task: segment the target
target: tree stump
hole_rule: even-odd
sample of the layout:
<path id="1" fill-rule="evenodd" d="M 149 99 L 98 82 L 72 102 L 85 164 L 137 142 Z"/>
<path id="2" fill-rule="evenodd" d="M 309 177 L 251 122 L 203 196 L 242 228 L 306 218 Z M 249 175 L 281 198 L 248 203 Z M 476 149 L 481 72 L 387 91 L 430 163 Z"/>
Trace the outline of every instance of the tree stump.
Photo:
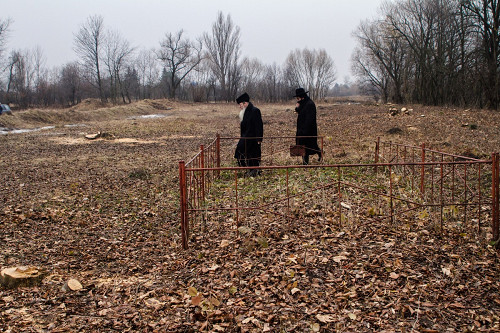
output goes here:
<path id="1" fill-rule="evenodd" d="M 3 269 L 0 273 L 0 284 L 6 288 L 29 287 L 35 286 L 40 284 L 43 279 L 44 274 L 41 270 L 36 267 L 30 266 L 18 266 L 20 267 L 15 267 Z"/>

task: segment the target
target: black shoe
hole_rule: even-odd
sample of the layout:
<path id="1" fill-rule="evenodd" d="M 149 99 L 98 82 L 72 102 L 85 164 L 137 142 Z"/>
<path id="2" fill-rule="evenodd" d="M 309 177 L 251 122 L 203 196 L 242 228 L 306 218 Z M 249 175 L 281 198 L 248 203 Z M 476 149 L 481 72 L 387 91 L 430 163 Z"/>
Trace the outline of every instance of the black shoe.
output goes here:
<path id="1" fill-rule="evenodd" d="M 246 172 L 246 175 L 250 177 L 255 177 L 259 175 L 260 174 L 259 170 L 255 169 L 251 169 Z"/>

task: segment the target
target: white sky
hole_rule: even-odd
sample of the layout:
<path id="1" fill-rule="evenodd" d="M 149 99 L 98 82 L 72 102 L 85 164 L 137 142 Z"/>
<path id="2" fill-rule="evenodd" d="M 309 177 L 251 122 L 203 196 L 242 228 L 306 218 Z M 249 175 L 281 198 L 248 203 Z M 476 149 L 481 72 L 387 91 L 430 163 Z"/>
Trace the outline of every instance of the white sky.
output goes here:
<path id="1" fill-rule="evenodd" d="M 193 39 L 210 30 L 218 11 L 231 15 L 233 22 L 240 27 L 240 39 L 243 57 L 257 58 L 266 64 L 276 63 L 282 65 L 290 51 L 298 48 L 325 49 L 334 61 L 337 69 L 337 82 L 343 83 L 346 76 L 350 76 L 350 57 L 356 44 L 352 33 L 362 20 L 376 18 L 382 0 L 174 0 L 0 0 L 0 16 L 3 20 L 8 17 L 14 20 L 6 49 L 32 49 L 38 46 L 42 49 L 48 67 L 59 66 L 77 59 L 73 49 L 74 35 L 90 15 L 99 15 L 103 17 L 105 27 L 117 31 L 134 46 L 147 49 L 159 47 L 159 43 L 166 33 L 184 29 L 186 36 Z"/>

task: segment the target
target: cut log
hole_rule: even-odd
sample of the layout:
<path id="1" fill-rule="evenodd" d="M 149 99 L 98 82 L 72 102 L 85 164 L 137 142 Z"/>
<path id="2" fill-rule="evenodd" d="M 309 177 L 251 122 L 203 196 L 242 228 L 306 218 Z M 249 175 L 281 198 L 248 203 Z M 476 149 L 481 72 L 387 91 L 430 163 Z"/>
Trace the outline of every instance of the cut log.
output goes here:
<path id="1" fill-rule="evenodd" d="M 62 289 L 65 293 L 66 292 L 70 290 L 73 291 L 77 291 L 82 289 L 83 287 L 79 281 L 75 279 L 70 279 L 63 285 Z"/>
<path id="2" fill-rule="evenodd" d="M 97 139 L 97 138 L 101 137 L 101 132 L 97 132 L 99 133 L 85 135 L 85 138 L 91 140 Z"/>
<path id="3" fill-rule="evenodd" d="M 29 266 L 18 266 L 20 267 L 15 267 L 3 269 L 0 274 L 0 284 L 7 288 L 28 287 L 32 287 L 40 284 L 45 274 L 37 267 Z"/>
<path id="4" fill-rule="evenodd" d="M 89 140 L 94 140 L 99 138 L 112 140 L 113 139 L 116 137 L 113 134 L 104 132 L 97 132 L 99 133 L 85 135 L 85 138 Z"/>

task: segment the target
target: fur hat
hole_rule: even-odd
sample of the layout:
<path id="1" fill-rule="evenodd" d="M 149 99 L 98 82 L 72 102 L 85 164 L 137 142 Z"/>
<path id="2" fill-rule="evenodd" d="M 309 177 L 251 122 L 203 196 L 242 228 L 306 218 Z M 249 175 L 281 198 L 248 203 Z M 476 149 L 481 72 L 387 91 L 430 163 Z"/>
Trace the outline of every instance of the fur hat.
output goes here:
<path id="1" fill-rule="evenodd" d="M 236 102 L 239 104 L 243 102 L 248 102 L 250 101 L 250 97 L 249 96 L 246 92 L 240 96 L 236 99 Z"/>

